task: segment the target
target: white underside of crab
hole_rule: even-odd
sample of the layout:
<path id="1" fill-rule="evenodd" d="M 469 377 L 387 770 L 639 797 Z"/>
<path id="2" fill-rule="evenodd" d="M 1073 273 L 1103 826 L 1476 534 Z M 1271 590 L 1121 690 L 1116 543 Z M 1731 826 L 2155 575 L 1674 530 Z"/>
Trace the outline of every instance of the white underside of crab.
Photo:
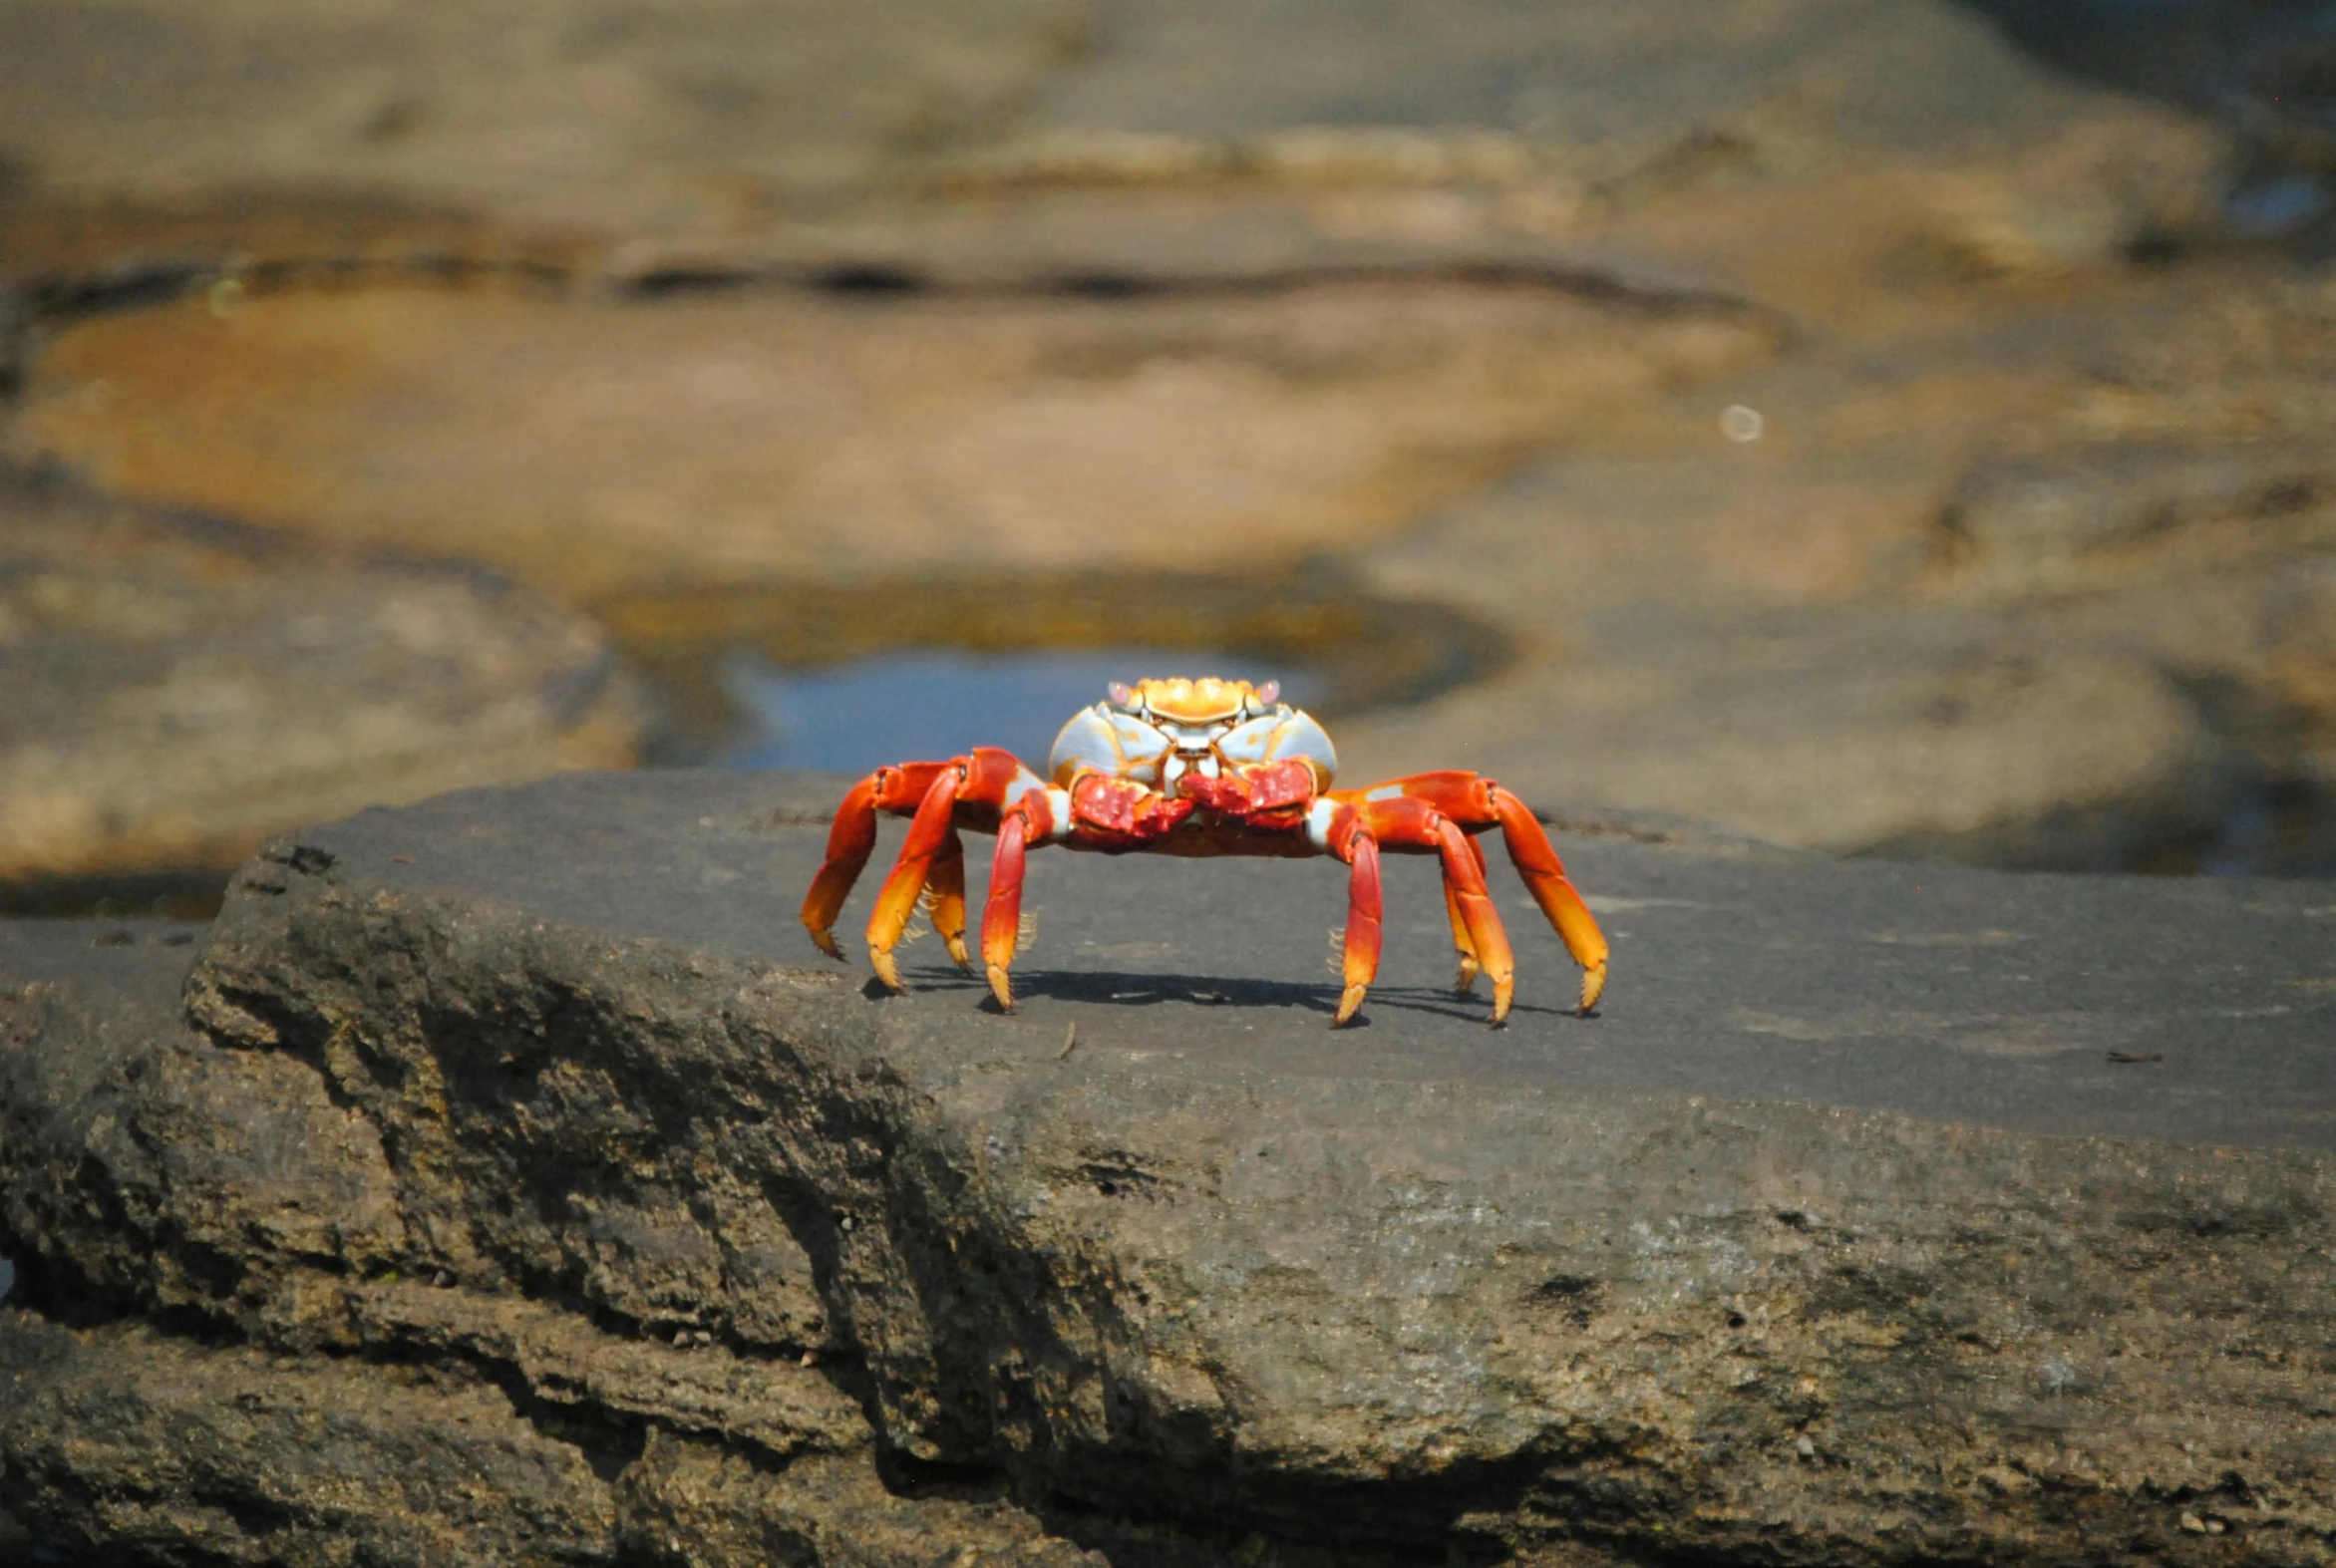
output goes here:
<path id="1" fill-rule="evenodd" d="M 1244 712 L 1206 724 L 1181 723 L 1158 716 L 1130 712 L 1107 702 L 1080 711 L 1060 732 L 1050 758 L 1050 772 L 1058 784 L 1066 784 L 1081 774 L 1093 772 L 1136 781 L 1172 795 L 1185 773 L 1208 779 L 1269 762 L 1304 761 L 1314 772 L 1317 789 L 1327 789 L 1336 772 L 1336 754 L 1328 735 L 1311 716 L 1280 702 L 1260 714 Z"/>

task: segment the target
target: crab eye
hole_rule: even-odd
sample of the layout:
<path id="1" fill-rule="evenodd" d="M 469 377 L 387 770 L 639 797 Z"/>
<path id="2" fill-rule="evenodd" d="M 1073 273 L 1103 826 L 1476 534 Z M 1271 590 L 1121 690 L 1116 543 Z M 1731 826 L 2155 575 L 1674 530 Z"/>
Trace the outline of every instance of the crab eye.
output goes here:
<path id="1" fill-rule="evenodd" d="M 1255 711 L 1262 712 L 1275 704 L 1279 696 L 1279 684 L 1277 680 L 1268 680 L 1255 689 Z"/>
<path id="2" fill-rule="evenodd" d="M 1109 699 L 1114 705 L 1126 708 L 1134 705 L 1136 695 L 1133 689 L 1124 682 L 1112 681 L 1107 689 Z"/>

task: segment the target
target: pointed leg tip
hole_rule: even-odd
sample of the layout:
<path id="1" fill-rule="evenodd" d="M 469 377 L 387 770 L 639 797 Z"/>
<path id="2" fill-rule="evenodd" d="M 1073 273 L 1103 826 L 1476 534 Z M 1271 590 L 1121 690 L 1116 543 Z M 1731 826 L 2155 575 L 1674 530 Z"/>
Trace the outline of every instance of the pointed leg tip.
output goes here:
<path id="1" fill-rule="evenodd" d="M 846 957 L 831 931 L 813 927 L 807 927 L 811 938 L 817 947 L 827 956 L 841 961 Z"/>
<path id="2" fill-rule="evenodd" d="M 870 947 L 870 964 L 877 978 L 888 989 L 896 993 L 905 993 L 908 989 L 899 977 L 893 955 L 888 950 Z"/>
<path id="3" fill-rule="evenodd" d="M 1602 964 L 1593 969 L 1585 970 L 1577 1013 L 1581 1016 L 1587 1016 L 1593 1012 L 1603 992 L 1606 982 L 1606 968 Z"/>
<path id="4" fill-rule="evenodd" d="M 986 970 L 988 984 L 992 995 L 1002 1010 L 1010 1013 L 1016 1010 L 1008 972 L 1002 967 L 991 963 Z"/>
<path id="5" fill-rule="evenodd" d="M 952 934 L 944 938 L 950 956 L 961 972 L 971 975 L 974 971 L 971 957 L 968 947 L 961 935 Z"/>
<path id="6" fill-rule="evenodd" d="M 1492 1015 L 1489 1022 L 1494 1027 L 1503 1027 L 1509 1015 L 1513 998 L 1513 979 L 1496 981 Z"/>
<path id="7" fill-rule="evenodd" d="M 1458 971 L 1454 989 L 1456 996 L 1468 996 L 1473 994 L 1480 975 L 1480 970 L 1476 964 L 1464 961 Z"/>
<path id="8" fill-rule="evenodd" d="M 1363 985 L 1349 985 L 1343 991 L 1340 1004 L 1332 1022 L 1332 1028 L 1345 1027 L 1354 1019 L 1367 995 L 1368 987 Z"/>

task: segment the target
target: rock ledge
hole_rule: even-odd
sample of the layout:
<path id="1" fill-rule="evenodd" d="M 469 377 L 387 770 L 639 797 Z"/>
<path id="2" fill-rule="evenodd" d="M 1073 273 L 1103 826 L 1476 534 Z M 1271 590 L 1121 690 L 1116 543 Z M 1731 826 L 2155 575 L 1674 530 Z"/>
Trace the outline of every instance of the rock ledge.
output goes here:
<path id="1" fill-rule="evenodd" d="M 1394 868 L 1387 972 L 1359 1030 L 1332 1034 L 1321 946 L 1340 894 L 1326 867 L 1039 857 L 1020 1014 L 995 1015 L 931 942 L 909 950 L 912 996 L 880 1000 L 807 950 L 791 909 L 818 856 L 828 781 L 673 775 L 567 779 L 372 813 L 279 840 L 245 869 L 199 951 L 160 932 L 92 950 L 87 927 L 7 927 L 0 994 L 0 1246 L 25 1272 L 0 1326 L 0 1502 L 46 1538 L 159 1560 L 608 1561 L 1044 1561 L 1699 1560 L 1822 1563 L 2221 1561 L 2324 1563 L 2336 1536 L 2334 917 L 2323 888 L 1994 875 L 1604 838 L 1563 845 L 1616 940 L 1616 980 L 1602 1017 L 1571 1019 L 1561 950 L 1518 918 L 1524 1005 L 1503 1033 L 1444 991 L 1443 911 L 1426 866 Z"/>

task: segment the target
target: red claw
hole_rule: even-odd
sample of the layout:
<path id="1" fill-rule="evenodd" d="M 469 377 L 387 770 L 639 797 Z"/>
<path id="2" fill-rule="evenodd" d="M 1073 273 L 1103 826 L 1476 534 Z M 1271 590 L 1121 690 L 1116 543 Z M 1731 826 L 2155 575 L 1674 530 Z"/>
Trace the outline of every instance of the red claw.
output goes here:
<path id="1" fill-rule="evenodd" d="M 1287 829 L 1294 826 L 1316 794 L 1313 770 L 1301 761 L 1264 764 L 1245 774 L 1222 774 L 1211 778 L 1189 773 L 1178 781 L 1179 795 L 1222 817 L 1265 827 Z"/>
<path id="2" fill-rule="evenodd" d="M 1188 798 L 1165 796 L 1139 783 L 1100 774 L 1087 774 L 1072 784 L 1073 826 L 1078 842 L 1092 847 L 1110 849 L 1137 848 L 1163 837 L 1192 814 L 1198 803 Z"/>

